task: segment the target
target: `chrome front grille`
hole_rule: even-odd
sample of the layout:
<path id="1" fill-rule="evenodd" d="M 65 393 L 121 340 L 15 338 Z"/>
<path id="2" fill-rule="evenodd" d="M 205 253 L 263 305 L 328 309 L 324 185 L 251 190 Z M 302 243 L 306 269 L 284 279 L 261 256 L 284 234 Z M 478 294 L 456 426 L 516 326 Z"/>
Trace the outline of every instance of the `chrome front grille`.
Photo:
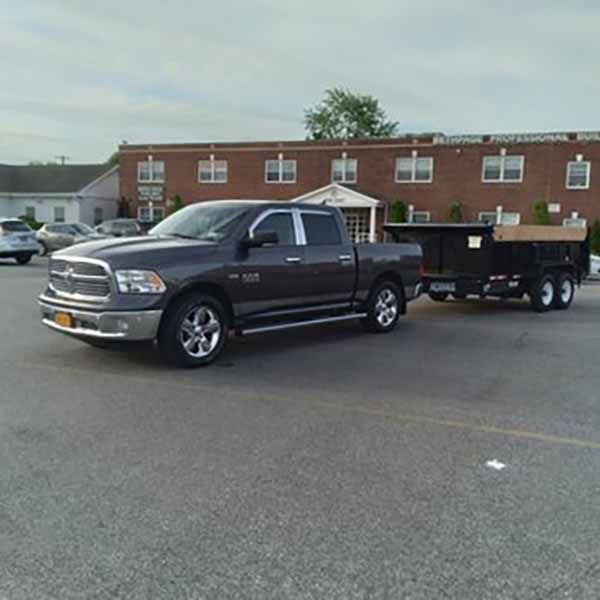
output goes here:
<path id="1" fill-rule="evenodd" d="M 76 299 L 105 300 L 110 296 L 111 288 L 111 277 L 107 268 L 103 263 L 90 260 L 74 259 L 51 259 L 49 263 L 49 286 L 59 295 Z"/>

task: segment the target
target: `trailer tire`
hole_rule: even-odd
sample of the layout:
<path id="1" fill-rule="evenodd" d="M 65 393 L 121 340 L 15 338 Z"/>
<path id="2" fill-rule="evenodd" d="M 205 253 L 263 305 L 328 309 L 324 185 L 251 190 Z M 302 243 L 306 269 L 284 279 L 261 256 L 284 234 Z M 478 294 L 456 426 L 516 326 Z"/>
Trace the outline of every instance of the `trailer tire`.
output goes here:
<path id="1" fill-rule="evenodd" d="M 532 308 L 537 312 L 546 312 L 553 308 L 557 288 L 555 278 L 549 274 L 545 274 L 533 283 L 530 292 L 530 300 Z"/>
<path id="2" fill-rule="evenodd" d="M 448 292 L 429 292 L 429 296 L 433 301 L 438 302 L 443 302 L 448 298 L 449 294 Z"/>
<path id="3" fill-rule="evenodd" d="M 556 285 L 554 303 L 554 308 L 558 310 L 564 310 L 568 309 L 574 299 L 575 291 L 575 281 L 570 273 L 560 273 L 556 279 Z"/>

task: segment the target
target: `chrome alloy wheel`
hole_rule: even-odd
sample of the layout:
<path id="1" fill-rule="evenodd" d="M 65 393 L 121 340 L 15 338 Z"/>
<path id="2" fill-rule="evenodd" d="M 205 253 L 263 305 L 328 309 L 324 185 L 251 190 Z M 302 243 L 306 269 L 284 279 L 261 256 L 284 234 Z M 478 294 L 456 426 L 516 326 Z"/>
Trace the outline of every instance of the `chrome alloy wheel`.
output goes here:
<path id="1" fill-rule="evenodd" d="M 377 296 L 374 311 L 375 318 L 380 325 L 385 328 L 389 327 L 394 321 L 398 312 L 398 300 L 396 295 L 390 288 L 383 288 Z"/>
<path id="2" fill-rule="evenodd" d="M 197 306 L 190 311 L 183 320 L 180 330 L 180 341 L 186 353 L 195 358 L 203 358 L 210 354 L 216 347 L 222 335 L 222 327 L 217 313 L 211 308 L 207 306 Z"/>
<path id="3" fill-rule="evenodd" d="M 560 293 L 561 299 L 564 304 L 568 304 L 570 302 L 573 295 L 573 284 L 571 280 L 566 277 L 562 282 Z"/>
<path id="4" fill-rule="evenodd" d="M 554 286 L 551 281 L 547 281 L 542 285 L 541 296 L 541 300 L 543 305 L 547 307 L 551 305 L 554 299 Z"/>

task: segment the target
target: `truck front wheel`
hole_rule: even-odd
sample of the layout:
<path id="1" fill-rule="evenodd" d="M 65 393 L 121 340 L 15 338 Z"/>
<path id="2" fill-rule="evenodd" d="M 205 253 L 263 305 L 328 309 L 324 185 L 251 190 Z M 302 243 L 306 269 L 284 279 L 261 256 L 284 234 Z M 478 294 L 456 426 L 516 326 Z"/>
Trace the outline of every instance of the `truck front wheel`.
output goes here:
<path id="1" fill-rule="evenodd" d="M 545 274 L 532 284 L 532 288 L 530 291 L 530 299 L 532 308 L 537 312 L 548 312 L 553 306 L 557 292 L 556 282 L 553 276 L 549 274 Z"/>
<path id="2" fill-rule="evenodd" d="M 366 331 L 373 333 L 386 333 L 391 331 L 396 327 L 401 311 L 402 295 L 400 290 L 396 284 L 390 281 L 383 281 L 375 285 L 371 293 L 367 305 L 367 316 L 361 320 L 361 324 Z"/>
<path id="3" fill-rule="evenodd" d="M 568 273 L 562 273 L 557 277 L 554 304 L 554 308 L 560 310 L 568 309 L 572 302 L 575 294 L 575 279 Z"/>
<path id="4" fill-rule="evenodd" d="M 196 293 L 187 296 L 168 309 L 160 328 L 158 339 L 159 349 L 167 361 L 179 367 L 196 367 L 208 365 L 214 361 L 224 349 L 228 335 L 228 324 L 225 310 L 220 302 L 212 296 L 201 293 Z"/>

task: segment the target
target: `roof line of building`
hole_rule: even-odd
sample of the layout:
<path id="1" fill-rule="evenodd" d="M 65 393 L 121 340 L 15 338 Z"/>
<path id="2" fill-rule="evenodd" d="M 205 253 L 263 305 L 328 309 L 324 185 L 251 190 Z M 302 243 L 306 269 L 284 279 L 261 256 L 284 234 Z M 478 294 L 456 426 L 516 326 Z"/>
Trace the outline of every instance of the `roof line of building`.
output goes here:
<path id="1" fill-rule="evenodd" d="M 447 135 L 440 133 L 409 134 L 393 138 L 371 138 L 340 140 L 283 140 L 261 141 L 222 142 L 124 144 L 118 146 L 121 153 L 133 153 L 158 151 L 183 152 L 193 150 L 213 150 L 254 151 L 280 149 L 295 150 L 334 149 L 349 147 L 354 148 L 404 147 L 416 145 L 452 145 L 506 144 L 574 142 L 600 142 L 600 131 L 587 130 L 585 131 L 573 131 L 529 133 Z"/>

